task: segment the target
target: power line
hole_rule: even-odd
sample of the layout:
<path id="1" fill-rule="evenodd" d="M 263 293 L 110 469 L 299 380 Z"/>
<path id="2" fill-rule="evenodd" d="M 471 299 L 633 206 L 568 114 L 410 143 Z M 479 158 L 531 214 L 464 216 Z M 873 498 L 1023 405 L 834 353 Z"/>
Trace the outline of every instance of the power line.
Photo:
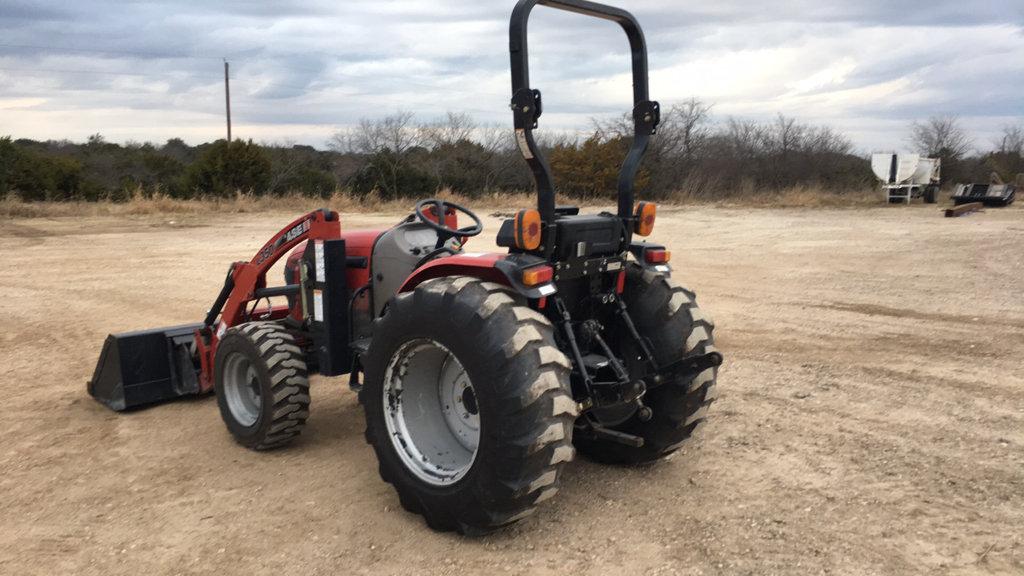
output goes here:
<path id="1" fill-rule="evenodd" d="M 166 52 L 117 50 L 92 48 L 85 48 L 54 46 L 19 44 L 12 44 L 0 43 L 0 48 L 8 48 L 42 50 L 60 52 L 72 52 L 118 54 L 123 55 L 186 59 L 190 58 L 199 59 L 211 59 L 220 60 L 222 57 Z"/>
<path id="2" fill-rule="evenodd" d="M 86 70 L 70 70 L 58 69 L 36 68 L 20 68 L 0 67 L 0 71 L 24 72 L 30 74 L 43 73 L 66 74 L 95 75 L 135 76 L 142 77 L 151 77 L 168 78 L 167 74 L 129 72 Z"/>
<path id="3" fill-rule="evenodd" d="M 257 77 L 240 75 L 232 71 L 230 79 L 252 90 L 260 90 L 266 88 L 276 88 L 303 92 L 286 98 L 315 97 L 319 93 L 349 87 L 343 84 L 325 84 L 321 82 L 312 82 L 304 86 L 264 80 Z M 153 78 L 166 80 L 171 79 L 168 74 L 110 71 L 0 67 L 0 71 L 20 72 L 29 75 L 54 74 L 70 74 L 104 76 L 108 75 L 134 77 Z M 508 95 L 491 92 L 452 89 L 444 86 L 418 83 L 403 82 L 401 83 L 420 87 L 452 95 L 475 99 L 486 96 L 504 100 Z M 389 105 L 410 105 L 407 98 L 403 98 L 400 94 L 362 91 L 357 91 L 339 95 L 343 98 L 367 98 L 379 100 L 390 101 Z M 590 111 L 594 113 L 613 113 L 619 111 L 619 106 L 599 106 Z M 204 87 L 217 81 L 217 76 L 193 75 L 191 78 L 205 82 Z M 364 80 L 381 77 L 373 76 L 358 76 L 347 74 L 333 74 L 332 77 L 344 77 Z M 465 108 L 469 112 L 489 112 L 484 110 Z M 665 104 L 675 103 L 670 101 Z"/>
<path id="4" fill-rule="evenodd" d="M 118 54 L 137 56 L 149 56 L 173 58 L 199 58 L 220 60 L 227 56 L 211 56 L 196 54 L 148 51 L 118 50 L 95 48 L 82 48 L 40 45 L 36 44 L 12 44 L 0 43 L 0 48 L 16 48 L 70 52 Z M 456 93 L 469 93 L 465 91 L 453 90 L 441 85 L 415 81 L 406 76 L 391 74 L 371 74 L 361 75 L 336 72 L 330 74 L 330 78 L 342 78 L 356 81 L 379 80 L 390 80 L 417 87 Z M 61 74 L 106 74 L 126 76 L 144 76 L 140 74 L 93 71 L 71 71 L 61 70 L 0 68 L 6 71 L 29 72 L 36 70 Z M 319 50 L 313 50 L 305 53 L 332 57 L 340 61 L 348 60 L 345 56 Z M 510 94 L 475 90 L 472 94 L 507 97 Z M 307 67 L 288 66 L 287 70 L 299 70 L 320 73 L 324 71 Z M 277 57 L 273 54 L 266 54 L 262 57 L 270 58 Z M 279 86 L 299 89 L 303 88 L 278 84 Z M 235 53 L 242 53 L 250 50 L 243 50 Z M 232 56 L 230 60 L 237 60 Z"/>
<path id="5" fill-rule="evenodd" d="M 22 68 L 0 67 L 0 71 L 17 72 L 29 75 L 60 74 L 68 74 L 102 76 L 121 76 L 169 79 L 169 74 L 89 70 L 77 70 L 42 68 Z M 279 88 L 300 91 L 313 92 L 317 90 L 324 90 L 339 86 L 325 85 L 321 83 L 319 87 L 313 86 L 316 82 L 301 86 L 270 81 L 262 80 L 256 77 L 249 77 L 232 74 L 230 79 L 238 81 L 246 80 L 249 85 L 256 88 Z M 409 85 L 451 94 L 471 97 L 490 96 L 505 98 L 503 94 L 462 90 L 453 90 L 444 86 L 405 82 Z M 333 74 L 332 76 L 363 80 L 379 78 L 375 76 L 359 76 L 343 74 Z M 384 97 L 380 95 L 363 92 L 349 95 L 353 96 Z M 194 76 L 193 78 L 211 82 L 215 80 L 212 76 Z"/>
<path id="6" fill-rule="evenodd" d="M 257 90 L 268 88 L 278 88 L 299 91 L 303 93 L 287 96 L 280 99 L 290 99 L 306 97 L 316 97 L 325 91 L 347 87 L 343 85 L 298 86 L 267 81 L 252 77 L 240 76 L 232 72 L 230 78 L 234 82 L 241 82 L 242 86 Z M 400 94 L 359 91 L 337 95 L 342 99 L 369 99 L 395 107 L 410 107 L 422 112 L 430 110 L 440 110 L 430 106 L 417 105 L 413 100 Z M 151 73 L 75 70 L 37 69 L 28 69 L 0 67 L 0 71 L 14 71 L 32 75 L 51 73 L 60 73 L 102 76 L 106 75 L 166 79 L 168 75 Z M 476 100 L 483 96 L 489 96 L 500 99 L 501 104 L 492 109 L 486 109 L 471 107 L 459 107 L 459 111 L 478 114 L 495 114 L 507 112 L 504 102 L 505 95 L 496 93 L 454 90 L 439 86 L 430 86 L 422 85 L 431 89 L 444 92 L 450 95 L 461 96 Z M 603 107 L 586 112 L 606 114 L 622 112 L 618 107 Z M 218 78 L 202 76 L 196 78 L 206 82 L 204 86 L 209 87 Z M 97 91 L 95 87 L 76 90 L 89 91 Z M 114 88 L 104 87 L 102 91 L 110 92 Z M 246 107 L 247 103 L 243 101 L 242 106 Z"/>

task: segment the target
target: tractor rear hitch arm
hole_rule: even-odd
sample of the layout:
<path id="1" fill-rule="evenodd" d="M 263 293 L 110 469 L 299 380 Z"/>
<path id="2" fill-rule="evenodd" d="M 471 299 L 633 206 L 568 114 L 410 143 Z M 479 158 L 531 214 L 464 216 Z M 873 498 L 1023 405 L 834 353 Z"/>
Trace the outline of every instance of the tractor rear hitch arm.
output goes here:
<path id="1" fill-rule="evenodd" d="M 586 411 L 595 407 L 624 404 L 635 402 L 643 409 L 642 398 L 648 388 L 644 380 L 631 381 L 625 368 L 599 332 L 604 328 L 595 321 L 586 321 L 581 326 L 585 336 L 598 344 L 616 376 L 616 381 L 601 382 L 593 380 L 580 350 L 575 331 L 573 330 L 571 316 L 562 299 L 556 296 L 552 298 L 561 320 L 561 326 L 572 356 L 572 360 L 582 378 L 586 396 L 580 403 L 581 411 Z M 614 390 L 610 395 L 608 390 Z"/>
<path id="2" fill-rule="evenodd" d="M 630 385 L 629 375 L 611 348 L 600 334 L 603 328 L 596 320 L 591 319 L 584 322 L 582 326 L 585 332 L 585 336 L 595 341 L 604 353 L 610 365 L 615 373 L 619 385 L 625 387 Z"/>
<path id="3" fill-rule="evenodd" d="M 597 439 L 607 440 L 636 448 L 641 448 L 644 444 L 644 439 L 639 436 L 607 428 L 597 425 L 592 425 L 584 430 L 584 434 Z"/>
<path id="4" fill-rule="evenodd" d="M 622 298 L 616 298 L 617 308 L 616 312 L 622 320 L 628 331 L 631 337 L 640 348 L 647 362 L 655 373 L 659 372 L 659 367 L 654 356 L 652 351 L 637 329 Z"/>
<path id="5" fill-rule="evenodd" d="M 586 368 L 571 323 L 571 317 L 564 303 L 560 297 L 554 296 L 553 298 L 556 309 L 562 320 L 561 322 L 564 334 L 570 346 L 573 358 L 573 362 L 577 367 L 583 380 L 588 397 L 593 397 L 593 381 Z"/>
<path id="6" fill-rule="evenodd" d="M 721 365 L 723 361 L 723 357 L 721 353 L 714 351 L 699 355 L 685 357 L 664 367 L 659 373 L 654 376 L 654 382 L 657 384 L 667 381 L 676 381 L 682 378 L 693 376 L 702 372 L 708 369 L 717 367 Z"/>

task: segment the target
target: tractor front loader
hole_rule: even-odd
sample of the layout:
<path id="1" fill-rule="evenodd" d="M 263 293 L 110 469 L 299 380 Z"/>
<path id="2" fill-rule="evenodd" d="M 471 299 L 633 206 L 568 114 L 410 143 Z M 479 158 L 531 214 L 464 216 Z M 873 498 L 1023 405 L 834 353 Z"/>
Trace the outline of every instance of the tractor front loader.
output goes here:
<path id="1" fill-rule="evenodd" d="M 182 396 L 214 391 L 226 427 L 240 444 L 255 449 L 277 448 L 297 438 L 309 414 L 309 375 L 346 375 L 365 412 L 366 438 L 376 453 L 382 478 L 394 486 L 405 510 L 422 515 L 433 529 L 482 534 L 523 518 L 557 492 L 561 470 L 578 452 L 603 463 L 632 464 L 651 462 L 674 452 L 706 419 L 722 357 L 714 347 L 712 320 L 697 306 L 694 293 L 673 281 L 666 247 L 640 240 L 653 232 L 656 205 L 634 201 L 633 183 L 644 152 L 660 120 L 659 104 L 648 99 L 647 50 L 640 26 L 628 11 L 581 0 L 521 0 L 513 11 L 510 32 L 513 118 L 517 142 L 537 184 L 537 205 L 503 221 L 496 238 L 503 253 L 468 253 L 463 246 L 484 227 L 470 209 L 438 199 L 421 200 L 409 216 L 386 230 L 344 231 L 336 213 L 323 209 L 303 216 L 278 233 L 250 261 L 233 263 L 221 291 L 202 324 L 109 336 L 88 391 L 117 411 Z M 528 83 L 527 22 L 536 4 L 615 21 L 625 30 L 632 51 L 635 136 L 620 172 L 616 213 L 580 214 L 577 207 L 557 206 L 550 170 L 533 136 L 542 112 L 541 94 Z M 287 254 L 284 285 L 268 287 L 267 271 Z"/>

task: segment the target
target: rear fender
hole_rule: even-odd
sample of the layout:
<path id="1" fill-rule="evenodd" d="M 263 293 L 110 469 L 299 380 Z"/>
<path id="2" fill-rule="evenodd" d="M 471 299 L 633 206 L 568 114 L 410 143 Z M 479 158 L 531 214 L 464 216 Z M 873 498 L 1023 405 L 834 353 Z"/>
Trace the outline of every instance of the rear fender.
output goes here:
<path id="1" fill-rule="evenodd" d="M 472 253 L 463 253 L 435 259 L 417 269 L 399 288 L 398 293 L 409 292 L 422 283 L 433 278 L 456 276 L 467 276 L 508 286 L 518 293 L 529 299 L 539 299 L 557 292 L 553 283 L 530 287 L 523 285 L 521 281 L 521 274 L 523 269 L 547 262 L 543 258 L 524 254 Z"/>

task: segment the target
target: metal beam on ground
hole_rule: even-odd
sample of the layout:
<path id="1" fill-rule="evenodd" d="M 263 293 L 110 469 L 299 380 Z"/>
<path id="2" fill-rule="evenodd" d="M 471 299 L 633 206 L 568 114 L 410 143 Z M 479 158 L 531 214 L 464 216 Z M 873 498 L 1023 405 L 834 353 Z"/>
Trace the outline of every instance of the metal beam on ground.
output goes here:
<path id="1" fill-rule="evenodd" d="M 949 208 L 944 210 L 945 217 L 957 217 L 981 210 L 985 206 L 979 202 L 972 202 Z"/>

